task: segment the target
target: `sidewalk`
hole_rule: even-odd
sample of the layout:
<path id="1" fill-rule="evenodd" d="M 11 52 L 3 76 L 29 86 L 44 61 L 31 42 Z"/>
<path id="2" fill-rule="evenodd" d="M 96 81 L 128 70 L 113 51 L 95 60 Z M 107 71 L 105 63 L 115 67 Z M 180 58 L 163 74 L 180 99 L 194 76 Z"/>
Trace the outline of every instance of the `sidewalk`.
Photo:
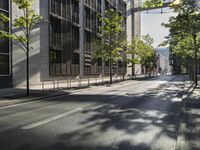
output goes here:
<path id="1" fill-rule="evenodd" d="M 26 88 L 16 88 L 0 89 L 0 107 L 4 107 L 10 105 L 27 102 L 35 100 L 39 100 L 51 97 L 53 97 L 68 94 L 72 91 L 79 89 L 87 88 L 91 86 L 97 85 L 101 85 L 107 83 L 109 83 L 109 77 L 106 77 L 102 78 L 98 78 L 82 79 L 80 81 L 80 79 L 68 81 L 63 81 L 65 80 L 54 82 L 54 84 L 44 84 L 37 86 L 31 86 L 30 92 L 30 96 L 27 97 L 26 94 Z M 113 83 L 122 81 L 122 77 L 118 77 L 113 77 Z M 133 79 L 143 80 L 147 78 L 145 76 L 141 76 L 139 77 Z M 125 80 L 129 80 L 134 78 L 126 77 Z"/>
<path id="2" fill-rule="evenodd" d="M 180 123 L 179 132 L 177 142 L 177 150 L 199 150 L 200 148 L 200 86 L 199 86 L 196 88 L 195 89 L 191 82 L 188 82 L 184 89 L 183 98 L 183 102 Z"/>

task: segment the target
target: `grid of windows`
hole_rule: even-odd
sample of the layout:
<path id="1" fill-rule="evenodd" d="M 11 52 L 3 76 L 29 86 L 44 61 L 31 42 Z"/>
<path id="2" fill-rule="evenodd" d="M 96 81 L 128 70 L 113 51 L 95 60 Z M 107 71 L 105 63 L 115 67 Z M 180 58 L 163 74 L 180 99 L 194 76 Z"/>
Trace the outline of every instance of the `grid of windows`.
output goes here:
<path id="1" fill-rule="evenodd" d="M 0 39 L 0 76 L 2 76 L 6 75 L 6 76 L 10 74 L 10 65 L 9 61 L 10 57 L 9 50 L 9 40 L 5 39 Z M 0 3 L 0 13 L 2 13 L 8 16 L 9 16 L 9 11 L 8 13 L 9 7 L 9 1 L 7 0 L 1 0 Z M 8 24 L 6 24 L 2 22 L 0 22 L 0 30 L 3 31 L 9 32 L 8 26 L 10 25 Z"/>
<path id="2" fill-rule="evenodd" d="M 84 68 L 85 72 L 83 72 L 87 75 L 101 74 L 102 70 L 102 66 L 98 66 L 96 61 L 94 61 L 92 57 L 92 53 L 94 48 L 93 44 L 93 40 L 96 38 L 96 34 L 99 33 L 98 27 L 102 24 L 101 23 L 98 17 L 96 16 L 101 15 L 102 11 L 101 9 L 102 5 L 102 1 L 100 0 L 85 0 L 84 3 L 85 4 L 84 9 L 85 30 L 84 35 L 84 53 L 85 51 L 84 60 Z"/>
<path id="3" fill-rule="evenodd" d="M 80 22 L 79 15 L 79 0 L 51 0 L 50 23 L 50 35 L 51 33 L 50 42 L 50 75 L 78 75 L 80 67 L 80 51 L 79 46 L 80 41 L 79 20 Z M 101 16 L 103 12 L 102 11 L 102 5 L 103 0 L 84 0 L 84 6 L 82 6 L 84 11 L 84 39 L 84 74 L 89 75 L 102 74 L 102 64 L 103 66 L 102 60 L 98 60 L 94 61 L 92 57 L 93 49 L 94 51 L 93 40 L 100 34 L 99 28 L 102 24 L 100 20 L 97 16 Z M 112 9 L 118 10 L 120 14 L 126 17 L 126 3 L 122 0 L 105 0 L 105 9 L 114 8 Z M 113 73 L 117 73 L 117 69 L 118 61 L 113 64 Z M 126 25 L 126 21 L 124 21 L 123 26 L 125 29 Z M 105 68 L 109 69 L 107 62 Z M 122 68 L 122 65 L 119 65 L 118 67 Z"/>
<path id="4" fill-rule="evenodd" d="M 51 0 L 50 24 L 50 36 L 51 34 L 50 41 L 50 75 L 54 76 L 55 75 L 78 75 L 79 73 L 79 19 L 79 1 L 77 0 Z"/>

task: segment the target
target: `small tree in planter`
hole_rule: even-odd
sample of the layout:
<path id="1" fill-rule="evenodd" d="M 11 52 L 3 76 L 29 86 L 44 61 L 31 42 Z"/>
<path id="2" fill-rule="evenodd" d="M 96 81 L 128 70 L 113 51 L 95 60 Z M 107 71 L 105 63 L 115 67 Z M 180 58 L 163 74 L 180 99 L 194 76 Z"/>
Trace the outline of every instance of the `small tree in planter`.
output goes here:
<path id="1" fill-rule="evenodd" d="M 112 9 L 110 9 L 106 11 L 104 17 L 100 17 L 100 19 L 103 25 L 99 27 L 101 34 L 99 38 L 96 42 L 97 47 L 95 50 L 94 54 L 96 58 L 101 58 L 105 61 L 109 61 L 110 82 L 111 85 L 112 83 L 112 71 L 113 61 L 118 60 L 121 58 L 120 54 L 120 50 L 119 46 L 118 39 L 120 35 L 123 30 L 122 24 L 123 20 L 123 17 L 119 15 L 120 14 L 116 11 Z"/>
<path id="2" fill-rule="evenodd" d="M 13 0 L 13 2 L 17 5 L 18 9 L 22 12 L 22 15 L 14 20 L 12 23 L 12 27 L 10 28 L 9 29 L 10 32 L 0 31 L 0 38 L 6 38 L 15 41 L 17 46 L 20 47 L 21 51 L 22 49 L 26 55 L 26 73 L 27 91 L 26 93 L 28 97 L 29 93 L 29 57 L 30 51 L 32 48 L 30 47 L 31 41 L 31 34 L 35 27 L 42 21 L 42 17 L 33 10 L 32 5 L 32 0 Z M 8 23 L 12 20 L 2 13 L 0 13 L 0 21 L 4 23 Z M 19 31 L 18 32 L 17 34 L 14 30 L 14 29 Z"/>

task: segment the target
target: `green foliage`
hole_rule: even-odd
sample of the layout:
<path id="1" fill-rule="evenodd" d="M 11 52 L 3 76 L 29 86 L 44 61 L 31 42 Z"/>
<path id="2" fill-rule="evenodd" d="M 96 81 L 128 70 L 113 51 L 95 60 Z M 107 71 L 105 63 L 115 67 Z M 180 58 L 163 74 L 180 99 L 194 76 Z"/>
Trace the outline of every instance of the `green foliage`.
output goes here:
<path id="1" fill-rule="evenodd" d="M 27 65 L 26 72 L 27 90 L 27 97 L 29 94 L 29 55 L 31 39 L 31 34 L 35 27 L 42 21 L 42 17 L 38 14 L 32 9 L 32 0 L 13 0 L 13 1 L 17 6 L 19 10 L 20 11 L 21 11 L 23 15 L 15 19 L 12 23 L 12 27 L 10 29 L 9 27 L 9 32 L 4 31 L 0 31 L 0 38 L 5 38 L 10 39 L 14 42 L 16 42 L 15 44 L 21 49 L 25 52 L 26 56 L 26 67 Z M 7 25 L 10 20 L 7 16 L 2 13 L 0 13 L 0 22 Z M 15 30 L 15 31 L 13 30 L 14 28 Z"/>
<path id="2" fill-rule="evenodd" d="M 143 4 L 143 8 L 154 8 L 163 6 L 163 0 L 145 0 Z"/>
<path id="3" fill-rule="evenodd" d="M 174 17 L 171 17 L 168 24 L 163 24 L 165 27 L 170 29 L 170 35 L 168 41 L 172 50 L 172 53 L 182 59 L 180 59 L 184 62 L 189 61 L 187 60 L 192 60 L 193 64 L 193 67 L 187 67 L 190 69 L 190 73 L 192 72 L 191 77 L 192 75 L 195 82 L 195 86 L 197 86 L 198 82 L 197 83 L 198 79 L 197 74 L 198 74 L 197 69 L 197 60 L 199 56 L 200 48 L 200 15 L 199 11 L 200 9 L 198 5 L 197 6 L 197 1 L 182 0 L 181 4 L 176 9 L 178 15 Z"/>
<path id="4" fill-rule="evenodd" d="M 140 37 L 134 36 L 136 37 L 133 37 L 132 41 L 129 45 L 129 47 L 127 51 L 127 55 L 131 55 L 135 57 L 132 58 L 128 58 L 128 61 L 133 63 L 136 64 L 141 64 L 151 66 L 153 64 L 153 60 L 155 55 L 155 52 L 153 46 L 152 47 L 153 42 L 153 38 L 148 34 L 141 37 L 143 38 L 141 40 Z"/>
<path id="5" fill-rule="evenodd" d="M 33 29 L 42 21 L 42 17 L 38 14 L 32 9 L 32 0 L 13 0 L 13 2 L 17 5 L 19 10 L 21 10 L 23 15 L 18 18 L 15 19 L 12 24 L 13 27 L 9 29 L 11 32 L 0 31 L 0 38 L 6 38 L 11 39 L 18 42 L 18 45 L 26 54 L 28 50 L 29 52 L 29 46 L 31 41 L 30 38 L 31 38 L 30 36 Z M 10 20 L 7 16 L 2 13 L 0 13 L 0 21 L 5 24 L 6 22 L 7 24 Z M 14 31 L 12 30 L 14 29 L 18 29 L 19 32 L 17 33 Z M 20 47 L 19 45 L 20 43 Z"/>
<path id="6" fill-rule="evenodd" d="M 195 53 L 193 52 L 198 51 L 199 51 L 200 42 L 199 38 L 200 28 L 200 14 L 191 9 L 190 7 L 183 6 L 179 9 L 183 10 L 179 12 L 178 15 L 169 19 L 169 23 L 165 24 L 163 24 L 163 26 L 170 29 L 170 32 L 169 39 L 167 40 L 170 45 L 172 49 L 174 54 L 185 59 L 188 58 L 194 58 Z"/>
<path id="7" fill-rule="evenodd" d="M 153 47 L 152 44 L 153 46 L 154 40 L 150 35 L 151 34 L 145 34 L 147 35 L 143 35 L 142 38 L 146 45 L 151 46 L 149 47 Z"/>
<path id="8" fill-rule="evenodd" d="M 124 29 L 122 27 L 123 17 L 119 15 L 120 14 L 116 11 L 112 9 L 110 9 L 105 12 L 105 16 L 100 18 L 103 24 L 104 25 L 99 27 L 99 28 L 102 34 L 100 35 L 99 39 L 97 39 L 95 43 L 96 43 L 95 53 L 94 54 L 95 58 L 103 58 L 105 61 L 110 60 L 116 60 L 120 59 L 120 48 L 118 40 L 119 40 L 120 35 Z"/>
<path id="9" fill-rule="evenodd" d="M 17 5 L 19 9 L 25 9 L 29 8 L 30 9 L 32 5 L 32 3 L 31 5 L 32 0 L 13 0 L 13 2 Z"/>

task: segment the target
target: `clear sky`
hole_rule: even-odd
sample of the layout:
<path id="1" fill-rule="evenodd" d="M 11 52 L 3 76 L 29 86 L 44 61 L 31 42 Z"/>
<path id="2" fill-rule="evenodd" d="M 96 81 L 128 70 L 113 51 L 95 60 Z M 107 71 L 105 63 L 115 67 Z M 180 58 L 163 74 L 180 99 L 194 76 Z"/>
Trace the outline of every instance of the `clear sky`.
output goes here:
<path id="1" fill-rule="evenodd" d="M 144 12 L 141 13 L 141 34 L 144 35 L 148 33 L 154 38 L 155 44 L 154 42 L 154 47 L 156 47 L 163 41 L 165 36 L 168 36 L 169 32 L 169 30 L 161 26 L 162 23 L 167 23 L 169 18 L 169 17 L 174 15 L 174 13 L 170 12 L 171 13 L 166 13 L 160 14 L 161 10 L 160 9 L 158 10 L 153 10 L 148 13 Z M 164 12 L 168 12 L 171 10 L 165 9 L 164 8 Z"/>

